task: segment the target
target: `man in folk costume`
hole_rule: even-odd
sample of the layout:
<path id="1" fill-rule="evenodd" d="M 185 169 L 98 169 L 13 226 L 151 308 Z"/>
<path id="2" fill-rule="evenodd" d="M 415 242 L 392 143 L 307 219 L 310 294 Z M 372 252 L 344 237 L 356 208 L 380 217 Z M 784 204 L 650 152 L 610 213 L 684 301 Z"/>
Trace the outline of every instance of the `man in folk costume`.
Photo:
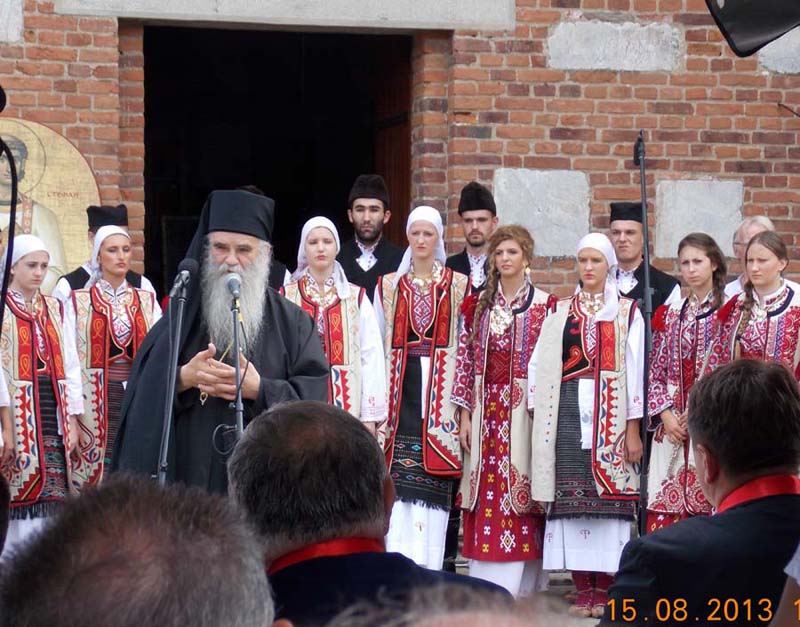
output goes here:
<path id="1" fill-rule="evenodd" d="M 230 444 L 226 436 L 236 423 L 231 401 L 236 397 L 234 359 L 240 360 L 245 421 L 278 402 L 303 399 L 326 401 L 329 371 L 313 320 L 301 309 L 268 287 L 274 203 L 271 199 L 243 191 L 213 191 L 206 202 L 187 257 L 197 260 L 202 269 L 189 289 L 182 332 L 179 342 L 179 367 L 174 414 L 174 439 L 170 448 L 169 479 L 224 493 L 227 489 L 226 450 Z M 161 432 L 161 406 L 168 390 L 164 374 L 170 351 L 168 319 L 177 315 L 169 310 L 148 334 L 136 357 L 128 383 L 113 467 L 150 475 L 157 471 Z M 232 355 L 231 297 L 226 284 L 226 273 L 237 272 L 241 275 L 241 355 Z"/>
<path id="2" fill-rule="evenodd" d="M 364 174 L 357 177 L 350 191 L 348 202 L 348 219 L 353 225 L 355 233 L 353 239 L 344 243 L 337 257 L 349 281 L 365 289 L 370 300 L 372 301 L 378 278 L 396 270 L 404 252 L 385 238 L 382 233 L 384 225 L 388 222 L 391 216 L 389 193 L 383 178 L 379 175 L 371 174 Z"/>
<path id="3" fill-rule="evenodd" d="M 2 364 L 11 404 L 10 412 L 14 426 L 11 445 L 13 459 L 2 468 L 11 488 L 11 521 L 4 551 L 8 551 L 44 525 L 48 517 L 55 514 L 74 488 L 70 457 L 77 450 L 78 432 L 78 417 L 84 410 L 78 361 L 75 346 L 74 329 L 64 323 L 62 306 L 55 298 L 42 295 L 39 289 L 47 273 L 49 254 L 43 241 L 31 234 L 15 237 L 11 271 L 12 278 L 7 297 L 2 329 Z"/>
<path id="4" fill-rule="evenodd" d="M 456 409 L 448 397 L 454 381 L 458 333 L 457 325 L 460 307 L 468 289 L 467 277 L 446 268 L 441 215 L 433 207 L 421 206 L 413 210 L 408 218 L 406 231 L 409 243 L 397 272 L 382 277 L 376 290 L 376 313 L 384 335 L 388 389 L 388 415 L 384 448 L 388 466 L 396 486 L 398 499 L 393 508 L 391 525 L 387 538 L 387 550 L 400 552 L 421 565 L 438 569 L 442 567 L 445 535 L 455 478 L 461 475 L 461 456 Z"/>
<path id="5" fill-rule="evenodd" d="M 614 277 L 621 295 L 637 301 L 641 305 L 644 295 L 644 270 L 643 259 L 644 243 L 641 210 L 641 204 L 633 202 L 613 202 L 611 206 L 609 237 L 613 244 L 618 264 Z M 650 284 L 653 291 L 652 298 L 653 312 L 662 305 L 680 302 L 681 296 L 680 283 L 674 278 L 650 265 Z"/>
<path id="6" fill-rule="evenodd" d="M 498 221 L 495 202 L 491 193 L 485 186 L 473 181 L 468 184 L 462 189 L 459 201 L 458 212 L 466 244 L 463 252 L 450 256 L 445 264 L 454 271 L 467 275 L 470 279 L 470 293 L 476 292 L 481 289 L 486 281 L 488 239 L 497 227 Z"/>
<path id="7" fill-rule="evenodd" d="M 465 468 L 461 481 L 458 504 L 464 511 L 464 543 L 462 554 L 470 560 L 469 574 L 501 585 L 516 597 L 528 596 L 536 590 L 541 566 L 544 511 L 530 496 L 531 422 L 527 407 L 527 368 L 545 317 L 555 309 L 557 298 L 537 288 L 530 282 L 529 268 L 533 258 L 534 241 L 523 226 L 512 225 L 499 228 L 489 239 L 489 276 L 485 289 L 468 297 L 463 304 L 455 380 L 451 395 L 452 402 L 460 407 L 460 432 Z"/>
<path id="8" fill-rule="evenodd" d="M 331 371 L 328 395 L 328 402 L 360 419 L 373 435 L 377 435 L 376 424 L 384 421 L 386 417 L 385 365 L 382 338 L 373 307 L 363 288 L 349 283 L 336 257 L 340 247 L 338 232 L 334 224 L 327 218 L 319 216 L 310 219 L 303 227 L 297 257 L 297 268 L 290 283 L 281 289 L 281 293 L 308 313 L 315 322 Z"/>
<path id="9" fill-rule="evenodd" d="M 132 363 L 148 331 L 161 316 L 161 310 L 152 292 L 133 287 L 126 281 L 131 253 L 131 241 L 127 231 L 117 226 L 102 226 L 95 235 L 91 263 L 92 276 L 86 289 L 73 290 L 65 308 L 67 322 L 75 326 L 78 354 L 81 366 L 84 399 L 86 411 L 80 420 L 81 430 L 80 453 L 82 462 L 74 474 L 83 486 L 98 484 L 111 465 L 111 459 L 118 430 L 125 386 L 130 374 Z"/>
<path id="10" fill-rule="evenodd" d="M 580 282 L 573 297 L 560 301 L 556 312 L 545 320 L 528 369 L 528 408 L 533 411 L 531 498 L 549 506 L 544 541 L 543 567 L 548 570 L 571 569 L 577 590 L 577 601 L 570 609 L 571 615 L 602 617 L 610 583 L 618 567 L 621 551 L 629 538 L 639 490 L 639 463 L 643 451 L 639 433 L 643 399 L 644 323 L 634 300 L 620 296 L 613 278 L 616 262 L 612 244 L 604 234 L 590 233 L 576 247 Z"/>
<path id="11" fill-rule="evenodd" d="M 95 235 L 99 229 L 105 226 L 115 226 L 128 231 L 128 213 L 126 205 L 120 204 L 116 206 L 89 206 L 86 210 L 88 221 L 88 231 L 87 235 L 90 247 L 94 248 Z M 92 260 L 90 259 L 71 272 L 60 277 L 57 282 L 52 292 L 53 296 L 63 303 L 67 303 L 71 291 L 88 288 L 92 277 Z M 126 281 L 131 287 L 149 292 L 156 298 L 155 288 L 147 278 L 129 269 L 126 275 Z"/>

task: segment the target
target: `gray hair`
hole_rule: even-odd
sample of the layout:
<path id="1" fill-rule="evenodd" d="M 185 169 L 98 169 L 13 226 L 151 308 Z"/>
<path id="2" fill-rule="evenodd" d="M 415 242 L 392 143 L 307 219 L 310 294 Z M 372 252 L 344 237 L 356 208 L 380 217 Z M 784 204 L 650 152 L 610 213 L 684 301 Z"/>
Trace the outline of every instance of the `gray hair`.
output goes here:
<path id="1" fill-rule="evenodd" d="M 275 618 L 271 595 L 258 545 L 248 525 L 224 497 L 176 484 L 163 489 L 144 478 L 113 476 L 97 488 L 87 489 L 80 498 L 68 502 L 60 515 L 37 536 L 11 556 L 0 589 L 1 626 L 58 625 L 62 627 L 147 627 L 159 625 L 187 625 L 209 627 L 264 627 Z"/>
<path id="2" fill-rule="evenodd" d="M 733 241 L 735 242 L 738 236 L 744 228 L 756 225 L 760 226 L 769 231 L 775 231 L 776 229 L 770 218 L 764 215 L 754 215 L 746 218 L 742 221 L 734 232 L 733 237 Z"/>
<path id="3" fill-rule="evenodd" d="M 278 404 L 251 421 L 234 451 L 228 464 L 229 494 L 243 510 L 261 538 L 266 562 L 305 545 L 343 537 L 383 537 L 385 521 L 384 490 L 387 473 L 383 451 L 361 422 L 342 409 L 316 401 L 297 401 Z"/>

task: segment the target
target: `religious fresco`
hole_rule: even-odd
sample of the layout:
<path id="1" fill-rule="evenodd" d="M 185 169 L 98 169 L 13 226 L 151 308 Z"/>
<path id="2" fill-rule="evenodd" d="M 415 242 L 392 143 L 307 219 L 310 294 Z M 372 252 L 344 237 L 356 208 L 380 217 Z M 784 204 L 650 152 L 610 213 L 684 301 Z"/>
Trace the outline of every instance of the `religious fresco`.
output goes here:
<path id="1" fill-rule="evenodd" d="M 41 238 L 50 252 L 50 269 L 41 290 L 48 295 L 60 276 L 85 262 L 91 253 L 87 237 L 88 224 L 86 214 L 87 205 L 100 205 L 99 190 L 93 173 L 85 158 L 71 142 L 53 130 L 41 124 L 15 118 L 0 118 L 0 135 L 14 156 L 19 178 L 16 233 L 31 233 Z M 5 230 L 8 225 L 11 190 L 10 170 L 5 158 L 0 155 L 0 226 Z"/>

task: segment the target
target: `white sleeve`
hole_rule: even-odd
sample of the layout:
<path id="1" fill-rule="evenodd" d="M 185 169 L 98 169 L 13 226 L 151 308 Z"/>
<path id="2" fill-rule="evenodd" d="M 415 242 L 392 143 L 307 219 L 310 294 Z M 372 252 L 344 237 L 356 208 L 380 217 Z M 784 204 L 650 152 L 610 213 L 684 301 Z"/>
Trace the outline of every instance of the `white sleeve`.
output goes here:
<path id="1" fill-rule="evenodd" d="M 67 388 L 66 392 L 67 398 L 67 410 L 70 415 L 80 415 L 84 413 L 81 367 L 76 346 L 76 315 L 72 299 L 69 299 L 64 306 L 64 317 L 62 326 L 63 348 L 62 346 Z"/>
<path id="2" fill-rule="evenodd" d="M 159 321 L 163 314 L 160 304 L 154 293 L 153 298 L 153 304 L 152 319 L 151 328 Z"/>
<path id="3" fill-rule="evenodd" d="M 361 420 L 365 422 L 379 422 L 385 420 L 387 411 L 386 400 L 385 366 L 382 337 L 374 309 L 368 298 L 364 296 L 359 312 L 359 340 L 361 355 Z"/>
<path id="4" fill-rule="evenodd" d="M 141 274 L 141 289 L 149 292 L 153 294 L 154 300 L 155 298 L 157 302 L 157 296 L 156 291 L 152 283 L 148 278 Z"/>
<path id="5" fill-rule="evenodd" d="M 378 303 L 378 305 L 373 307 L 381 337 L 385 340 L 386 329 L 386 325 L 380 292 L 378 286 L 375 286 L 374 292 L 373 303 Z"/>
<path id="6" fill-rule="evenodd" d="M 292 282 L 291 274 L 287 268 L 285 271 L 283 282 L 283 286 L 286 286 Z"/>
<path id="7" fill-rule="evenodd" d="M 627 402 L 627 420 L 643 418 L 643 384 L 645 339 L 643 318 L 638 308 L 629 329 L 625 355 L 626 367 Z"/>
<path id="8" fill-rule="evenodd" d="M 539 357 L 539 352 L 540 342 L 537 342 L 528 364 L 527 381 L 528 391 L 527 389 L 528 409 L 532 411 L 535 405 L 535 389 L 537 365 Z"/>
<path id="9" fill-rule="evenodd" d="M 50 295 L 61 301 L 60 302 L 65 305 L 70 298 L 71 292 L 71 288 L 65 277 L 60 277 Z"/>
<path id="10" fill-rule="evenodd" d="M 10 404 L 10 398 L 5 377 L 5 372 L 1 365 L 0 366 L 0 407 L 8 407 Z M 2 363 L 2 353 L 0 350 L 0 364 Z"/>
<path id="11" fill-rule="evenodd" d="M 681 287 L 678 283 L 673 289 L 664 303 L 666 306 L 677 305 L 681 304 L 682 300 Z"/>

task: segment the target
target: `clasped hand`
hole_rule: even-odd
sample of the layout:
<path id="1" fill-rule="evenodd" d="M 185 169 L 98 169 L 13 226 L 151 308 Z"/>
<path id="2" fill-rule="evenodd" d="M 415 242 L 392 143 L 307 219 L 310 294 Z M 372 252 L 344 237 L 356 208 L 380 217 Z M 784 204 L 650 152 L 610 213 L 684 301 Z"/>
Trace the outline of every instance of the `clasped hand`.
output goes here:
<path id="1" fill-rule="evenodd" d="M 181 366 L 179 373 L 179 391 L 184 391 L 190 388 L 196 388 L 202 393 L 229 401 L 233 401 L 236 395 L 235 368 L 216 359 L 216 347 L 209 342 L 207 349 L 199 352 L 187 363 Z M 240 370 L 243 378 L 241 389 L 243 399 L 253 400 L 257 397 L 260 384 L 260 376 L 253 364 L 247 361 L 240 352 L 239 359 Z"/>

